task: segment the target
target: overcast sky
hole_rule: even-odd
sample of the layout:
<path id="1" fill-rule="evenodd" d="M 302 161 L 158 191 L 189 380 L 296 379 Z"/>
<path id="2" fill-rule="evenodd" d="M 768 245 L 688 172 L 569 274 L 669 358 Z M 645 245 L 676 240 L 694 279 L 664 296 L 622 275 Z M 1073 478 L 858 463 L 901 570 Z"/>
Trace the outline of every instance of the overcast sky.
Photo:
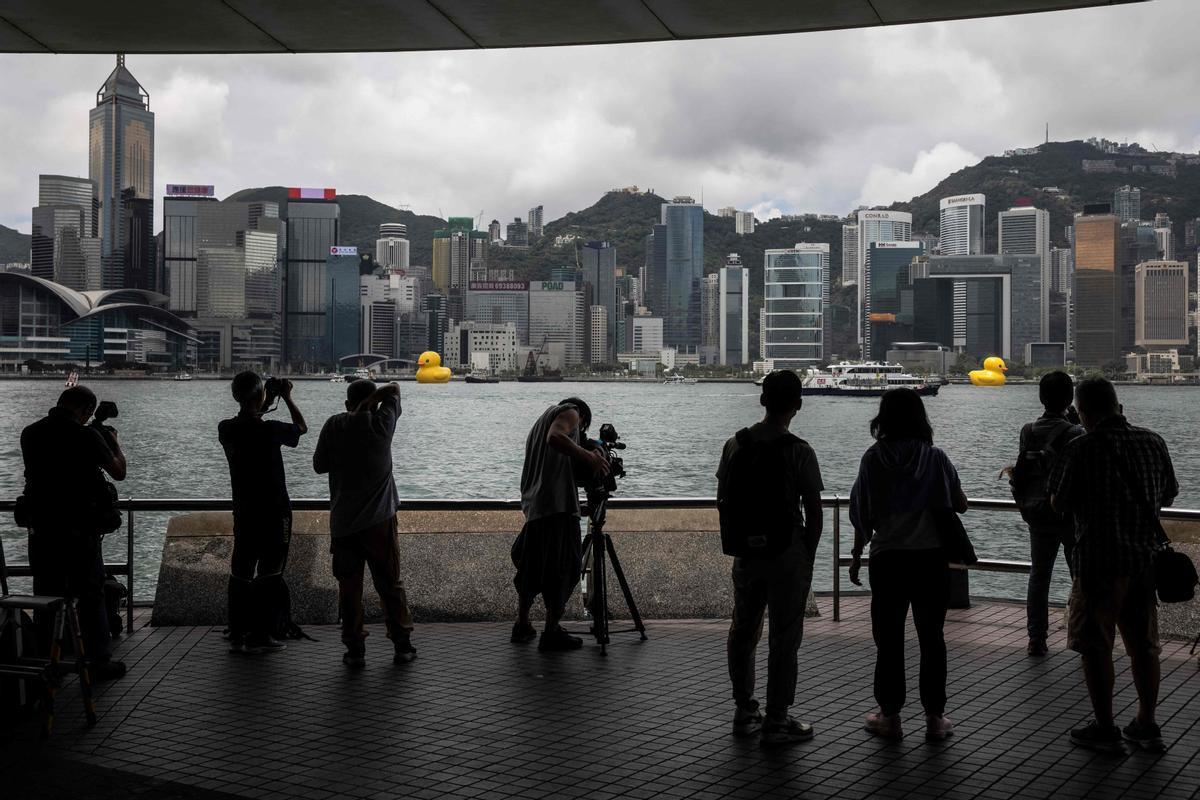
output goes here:
<path id="1" fill-rule="evenodd" d="M 156 192 L 167 183 L 212 183 L 221 197 L 241 188 L 264 185 L 330 186 L 424 213 L 510 219 L 541 203 L 549 220 L 591 204 L 608 188 L 635 184 L 665 194 L 702 195 L 710 212 L 727 205 L 753 209 L 762 217 L 798 211 L 843 213 L 860 203 L 885 204 L 924 192 L 950 172 L 1008 148 L 1038 144 L 1048 121 L 1052 140 L 1101 136 L 1194 153 L 1200 146 L 1200 59 L 1195 58 L 1200 1 L 1156 0 L 1143 4 L 972 21 L 769 37 L 630 45 L 404 54 L 128 57 L 128 66 L 149 92 L 156 119 Z M 28 232 L 39 173 L 87 175 L 87 116 L 98 88 L 112 68 L 112 56 L 0 55 L 0 223 Z"/>

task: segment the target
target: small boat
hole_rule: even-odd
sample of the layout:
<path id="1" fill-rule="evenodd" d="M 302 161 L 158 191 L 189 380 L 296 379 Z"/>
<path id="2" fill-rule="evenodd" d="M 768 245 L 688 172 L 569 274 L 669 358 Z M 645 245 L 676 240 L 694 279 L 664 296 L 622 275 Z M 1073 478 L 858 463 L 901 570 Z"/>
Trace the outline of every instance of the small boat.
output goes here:
<path id="1" fill-rule="evenodd" d="M 173 378 L 174 381 L 189 381 L 193 380 L 193 376 L 189 373 L 185 371 L 179 371 Z"/>
<path id="2" fill-rule="evenodd" d="M 330 376 L 328 380 L 332 383 L 343 384 L 347 381 L 346 376 L 335 374 Z"/>
<path id="3" fill-rule="evenodd" d="M 686 377 L 679 375 L 672 375 L 665 378 L 662 382 L 665 385 L 693 385 L 698 384 L 698 379 L 693 377 Z"/>
<path id="4" fill-rule="evenodd" d="M 73 388 L 78 384 L 79 376 L 77 371 L 72 370 L 68 374 L 64 383 L 65 388 Z"/>
<path id="5" fill-rule="evenodd" d="M 346 376 L 346 381 L 360 380 L 358 379 L 374 380 L 374 376 L 370 369 L 364 368 L 357 368 L 352 376 Z"/>
<path id="6" fill-rule="evenodd" d="M 464 377 L 465 383 L 480 384 L 494 384 L 499 383 L 499 378 L 485 373 L 471 372 Z"/>

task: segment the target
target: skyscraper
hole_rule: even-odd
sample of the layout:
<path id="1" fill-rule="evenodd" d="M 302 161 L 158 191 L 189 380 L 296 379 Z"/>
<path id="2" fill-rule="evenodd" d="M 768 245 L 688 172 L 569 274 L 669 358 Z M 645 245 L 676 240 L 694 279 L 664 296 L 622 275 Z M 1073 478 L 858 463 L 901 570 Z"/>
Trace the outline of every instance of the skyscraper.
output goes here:
<path id="1" fill-rule="evenodd" d="M 34 276 L 53 281 L 78 291 L 102 289 L 101 241 L 95 236 L 95 184 L 89 179 L 55 175 L 40 175 L 39 180 L 39 205 L 32 210 L 31 271 Z"/>
<path id="2" fill-rule="evenodd" d="M 1119 222 L 1107 203 L 1085 206 L 1083 213 L 1076 215 L 1074 227 L 1074 324 L 1076 363 L 1085 366 L 1101 366 L 1120 357 L 1120 333 L 1122 316 L 1118 252 L 1119 238 Z"/>
<path id="3" fill-rule="evenodd" d="M 693 351 L 700 345 L 700 284 L 704 271 L 703 207 L 686 197 L 677 197 L 672 202 L 661 205 L 661 223 L 665 228 L 665 243 L 664 284 L 662 288 L 663 307 L 654 310 L 664 318 L 664 337 L 666 345 L 684 351 Z"/>
<path id="4" fill-rule="evenodd" d="M 127 279 L 139 288 L 155 289 L 152 231 L 143 223 L 153 219 L 154 165 L 154 115 L 149 109 L 149 94 L 126 68 L 124 56 L 118 54 L 116 66 L 97 92 L 96 103 L 89 116 L 89 176 L 96 186 L 97 234 L 101 238 L 102 288 L 120 288 Z"/>
<path id="5" fill-rule="evenodd" d="M 983 194 L 975 193 L 944 198 L 939 203 L 939 250 L 942 255 L 956 256 L 984 254 L 984 232 L 986 199 Z M 954 324 L 955 335 L 953 346 L 959 349 L 966 346 L 966 318 L 967 290 L 964 282 L 955 283 Z"/>
<path id="6" fill-rule="evenodd" d="M 1136 283 L 1136 345 L 1140 347 L 1153 348 L 1181 347 L 1189 344 L 1188 319 L 1188 266 L 1186 262 L 1160 260 L 1140 263 L 1135 267 Z"/>
<path id="7" fill-rule="evenodd" d="M 765 250 L 764 257 L 763 357 L 774 362 L 776 368 L 800 368 L 819 364 L 824 358 L 824 298 L 827 292 L 830 246 L 824 243 L 798 243 L 793 248 Z"/>
<path id="8" fill-rule="evenodd" d="M 1159 212 L 1155 215 L 1154 226 L 1154 233 L 1157 239 L 1159 255 L 1160 259 L 1166 261 L 1175 260 L 1175 251 L 1172 224 L 1169 216 L 1163 212 Z"/>
<path id="9" fill-rule="evenodd" d="M 457 322 L 465 319 L 465 294 L 472 275 L 482 280 L 487 278 L 487 265 L 488 233 L 474 230 L 474 220 L 470 217 L 450 217 L 447 228 L 434 231 L 432 259 L 432 277 L 435 284 L 446 296 L 446 311 L 448 318 Z"/>
<path id="10" fill-rule="evenodd" d="M 378 263 L 390 270 L 407 270 L 410 265 L 410 243 L 407 238 L 407 226 L 401 222 L 381 223 L 375 249 L 375 258 Z"/>
<path id="11" fill-rule="evenodd" d="M 842 225 L 842 267 L 841 280 L 844 285 L 851 285 L 856 284 L 860 281 L 858 251 L 858 224 L 854 223 L 846 223 Z"/>
<path id="12" fill-rule="evenodd" d="M 1112 208 L 1114 213 L 1120 221 L 1137 221 L 1141 219 L 1141 191 L 1139 187 L 1126 185 L 1114 190 Z"/>
<path id="13" fill-rule="evenodd" d="M 616 290 L 617 256 L 616 247 L 607 242 L 589 241 L 580 249 L 580 260 L 584 283 L 591 287 L 591 295 L 584 300 L 587 306 L 600 305 L 606 310 L 604 317 L 606 328 L 605 339 L 606 351 L 602 353 L 591 352 L 592 361 L 611 363 L 616 359 L 616 334 L 617 308 Z"/>
<path id="14" fill-rule="evenodd" d="M 338 244 L 340 231 L 340 209 L 334 189 L 289 188 L 285 210 L 287 243 L 284 276 L 284 361 L 298 365 L 306 361 L 313 363 L 328 363 L 329 346 L 320 343 L 328 334 L 325 317 L 329 307 L 327 260 Z M 358 282 L 355 278 L 355 308 L 357 314 Z M 355 342 L 359 338 L 355 324 Z M 345 264 L 337 264 L 343 272 Z"/>
<path id="15" fill-rule="evenodd" d="M 1029 206 L 1019 206 L 1000 212 L 998 220 L 998 249 L 1000 254 L 1035 255 L 1041 259 L 1041 301 L 1042 317 L 1040 323 L 1040 341 L 1052 341 L 1050 333 L 1050 293 L 1053 287 L 1052 264 L 1050 257 L 1049 212 Z"/>
<path id="16" fill-rule="evenodd" d="M 544 343 L 549 347 L 555 345 L 561 346 L 563 354 L 563 366 L 575 366 L 583 362 L 583 337 L 589 333 L 584 328 L 585 311 L 583 294 L 572 281 L 534 281 L 529 285 L 529 339 L 531 347 L 539 347 Z"/>
<path id="17" fill-rule="evenodd" d="M 912 234 L 912 214 L 907 212 L 878 210 L 860 210 L 858 213 L 856 253 L 857 257 L 856 282 L 858 287 L 856 315 L 857 319 L 857 341 L 861 344 L 864 339 L 865 307 L 870 284 L 869 245 L 874 242 L 901 241 L 910 241 Z"/>
<path id="18" fill-rule="evenodd" d="M 718 345 L 721 365 L 742 365 L 750 363 L 749 354 L 749 270 L 742 265 L 739 255 L 730 253 L 719 273 L 719 340 Z"/>
<path id="19" fill-rule="evenodd" d="M 720 273 L 709 273 L 704 276 L 701 283 L 701 332 L 700 355 L 701 363 L 708 364 L 718 363 L 720 359 Z"/>
<path id="20" fill-rule="evenodd" d="M 902 309 L 902 288 L 908 284 L 909 269 L 913 259 L 926 253 L 924 243 L 915 241 L 899 242 L 874 242 L 868 245 L 868 259 L 871 265 L 870 290 L 866 298 L 866 324 L 864 328 L 863 355 L 867 358 L 882 361 L 894 342 L 912 340 L 911 310 Z"/>
<path id="21" fill-rule="evenodd" d="M 502 242 L 502 228 L 501 224 L 498 220 L 494 219 L 489 223 L 488 232 L 488 241 L 493 244 L 497 244 Z"/>
<path id="22" fill-rule="evenodd" d="M 543 236 L 543 206 L 539 205 L 530 209 L 528 213 L 527 234 L 527 243 L 531 244 Z"/>

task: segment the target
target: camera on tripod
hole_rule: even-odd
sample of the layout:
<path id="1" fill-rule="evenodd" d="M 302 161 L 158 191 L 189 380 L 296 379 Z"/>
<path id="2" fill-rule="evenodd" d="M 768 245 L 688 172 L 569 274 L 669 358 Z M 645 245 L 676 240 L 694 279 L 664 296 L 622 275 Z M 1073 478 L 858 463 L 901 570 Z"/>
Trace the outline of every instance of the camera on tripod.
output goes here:
<path id="1" fill-rule="evenodd" d="M 613 424 L 605 423 L 599 428 L 599 438 L 595 440 L 587 439 L 581 445 L 588 450 L 597 450 L 603 454 L 611 468 L 607 476 L 597 476 L 589 470 L 582 470 L 577 479 L 589 493 L 599 491 L 610 493 L 615 492 L 617 487 L 616 479 L 625 477 L 623 459 L 614 452 L 626 448 Z"/>

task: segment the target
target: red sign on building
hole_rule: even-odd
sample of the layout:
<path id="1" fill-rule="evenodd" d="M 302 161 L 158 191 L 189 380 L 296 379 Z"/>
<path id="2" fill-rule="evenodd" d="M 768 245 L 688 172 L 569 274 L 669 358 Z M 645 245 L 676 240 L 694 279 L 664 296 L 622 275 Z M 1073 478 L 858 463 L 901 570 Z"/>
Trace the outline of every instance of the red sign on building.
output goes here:
<path id="1" fill-rule="evenodd" d="M 331 188 L 288 187 L 288 199 L 294 200 L 299 199 L 316 199 L 331 200 L 336 199 L 336 189 Z"/>

